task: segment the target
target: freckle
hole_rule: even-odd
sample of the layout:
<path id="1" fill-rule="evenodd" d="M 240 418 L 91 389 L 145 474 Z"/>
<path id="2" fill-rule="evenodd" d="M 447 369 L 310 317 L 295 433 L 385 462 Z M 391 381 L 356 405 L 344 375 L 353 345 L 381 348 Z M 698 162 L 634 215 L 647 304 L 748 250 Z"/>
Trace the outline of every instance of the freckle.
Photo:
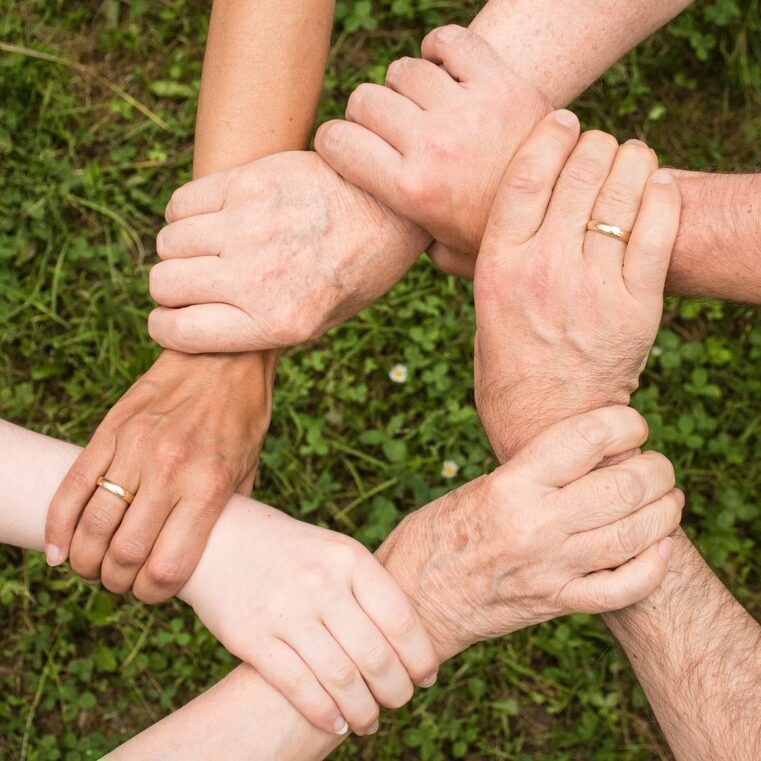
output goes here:
<path id="1" fill-rule="evenodd" d="M 453 549 L 458 552 L 464 550 L 468 542 L 468 538 L 467 534 L 460 533 L 455 537 Z"/>

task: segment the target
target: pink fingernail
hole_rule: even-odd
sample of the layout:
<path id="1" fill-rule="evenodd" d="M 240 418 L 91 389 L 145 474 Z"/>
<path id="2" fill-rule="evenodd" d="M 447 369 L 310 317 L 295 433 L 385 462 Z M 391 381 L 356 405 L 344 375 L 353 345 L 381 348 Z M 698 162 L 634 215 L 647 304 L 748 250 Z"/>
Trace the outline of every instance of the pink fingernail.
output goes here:
<path id="1" fill-rule="evenodd" d="M 338 717 L 335 721 L 333 725 L 334 731 L 336 735 L 342 736 L 346 735 L 349 731 L 349 725 L 343 717 Z"/>
<path id="2" fill-rule="evenodd" d="M 673 177 L 669 171 L 665 169 L 659 169 L 654 172 L 651 176 L 651 182 L 658 184 L 669 184 L 673 182 Z"/>
<path id="3" fill-rule="evenodd" d="M 669 538 L 665 538 L 659 542 L 657 549 L 662 558 L 666 561 L 669 560 L 673 552 L 673 541 Z"/>
<path id="4" fill-rule="evenodd" d="M 374 734 L 378 731 L 379 727 L 379 721 L 377 720 L 365 731 L 365 735 L 370 735 Z"/>
<path id="5" fill-rule="evenodd" d="M 52 544 L 47 544 L 45 547 L 46 560 L 49 566 L 55 567 L 62 563 L 64 559 L 64 554 L 62 549 L 56 545 Z"/>
<path id="6" fill-rule="evenodd" d="M 574 127 L 578 122 L 576 115 L 572 112 L 566 109 L 562 109 L 554 112 L 553 117 L 556 121 L 565 126 L 570 127 Z"/>
<path id="7" fill-rule="evenodd" d="M 635 138 L 633 138 L 626 141 L 626 144 L 636 145 L 644 147 L 648 147 L 645 142 Z"/>
<path id="8" fill-rule="evenodd" d="M 433 673 L 428 675 L 420 681 L 419 686 L 423 688 L 427 688 L 432 686 L 436 682 L 437 678 L 437 673 Z"/>

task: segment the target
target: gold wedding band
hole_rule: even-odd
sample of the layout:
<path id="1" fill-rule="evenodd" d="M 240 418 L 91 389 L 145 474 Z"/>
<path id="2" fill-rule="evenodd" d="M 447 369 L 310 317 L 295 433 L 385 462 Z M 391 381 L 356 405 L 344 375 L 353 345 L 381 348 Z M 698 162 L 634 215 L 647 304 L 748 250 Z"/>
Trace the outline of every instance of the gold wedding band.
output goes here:
<path id="1" fill-rule="evenodd" d="M 103 477 L 99 477 L 96 482 L 97 486 L 103 488 L 129 505 L 134 501 L 135 495 L 117 484 L 110 481 Z"/>
<path id="2" fill-rule="evenodd" d="M 586 228 L 589 231 L 595 231 L 607 236 L 615 238 L 625 243 L 629 241 L 631 235 L 630 231 L 625 230 L 618 226 L 605 223 L 593 219 L 588 222 Z"/>

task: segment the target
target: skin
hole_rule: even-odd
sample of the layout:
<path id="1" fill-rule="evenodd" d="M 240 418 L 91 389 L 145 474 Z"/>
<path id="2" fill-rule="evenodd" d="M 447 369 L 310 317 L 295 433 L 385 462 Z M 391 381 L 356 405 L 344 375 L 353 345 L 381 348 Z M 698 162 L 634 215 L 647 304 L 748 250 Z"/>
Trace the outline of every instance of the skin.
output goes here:
<path id="1" fill-rule="evenodd" d="M 169 227 L 160 233 L 158 246 L 163 260 L 151 273 L 151 293 L 161 306 L 150 315 L 149 332 L 163 346 L 184 351 L 239 351 L 302 343 L 318 335 L 385 293 L 409 268 L 432 237 L 357 188 L 341 181 L 326 165 L 307 153 L 294 153 L 259 166 L 252 164 L 177 190 L 168 209 Z M 565 3 L 561 13 L 551 0 L 491 0 L 471 26 L 526 83 L 510 90 L 516 101 L 539 86 L 549 102 L 563 102 L 582 90 L 610 64 L 689 3 L 649 0 L 615 3 Z M 503 122 L 507 148 L 501 155 L 504 164 L 544 112 L 529 108 Z M 599 34 L 600 20 L 615 17 L 615 33 Z M 554 49 L 551 72 L 544 60 L 548 45 Z M 297 298 L 274 300 L 272 293 L 298 294 Z M 578 41 L 594 37 L 594 43 L 581 48 Z M 311 246 L 316 238 L 322 245 L 316 251 Z M 308 294 L 303 293 L 303 282 L 309 282 Z"/>
<path id="2" fill-rule="evenodd" d="M 132 590 L 143 602 L 154 603 L 167 599 L 184 584 L 198 560 L 214 522 L 233 492 L 250 495 L 261 446 L 270 420 L 271 394 L 278 359 L 276 352 L 230 356 L 189 357 L 177 352 L 165 352 L 108 414 L 52 499 L 46 532 L 47 562 L 56 566 L 69 558 L 74 569 L 88 580 L 100 579 L 109 590 L 122 593 Z M 234 0 L 217 0 L 213 6 L 202 80 L 194 158 L 194 177 L 200 177 L 275 153 L 304 147 L 313 122 L 328 48 L 333 6 L 324 0 L 261 0 L 255 4 Z M 124 503 L 94 484 L 103 475 L 139 496 L 127 514 Z"/>
<path id="3" fill-rule="evenodd" d="M 339 534 L 303 524 L 267 506 L 236 496 L 230 501 L 214 527 L 200 562 L 180 595 L 232 652 L 260 666 L 259 674 L 284 690 L 292 704 L 257 684 L 260 678 L 248 664 L 235 671 L 254 682 L 244 687 L 265 699 L 246 718 L 247 727 L 208 733 L 206 720 L 187 728 L 182 710 L 117 753 L 116 758 L 154 758 L 173 733 L 171 757 L 218 758 L 319 758 L 341 739 L 329 712 L 311 727 L 293 705 L 313 715 L 321 704 L 321 689 L 329 690 L 346 714 L 353 710 L 367 722 L 374 707 L 353 694 L 340 661 L 327 659 L 323 673 L 319 661 L 327 652 L 310 659 L 310 648 L 320 647 L 319 622 L 323 622 L 347 653 L 361 651 L 356 662 L 369 665 L 364 675 L 378 696 L 393 680 L 394 666 L 375 644 L 379 635 L 367 622 L 378 624 L 395 654 L 421 682 L 436 668 L 437 658 L 447 659 L 476 641 L 501 635 L 550 618 L 578 611 L 598 612 L 628 605 L 653 592 L 665 577 L 672 548 L 667 536 L 678 524 L 684 499 L 674 487 L 674 471 L 666 458 L 651 453 L 625 469 L 642 488 L 638 501 L 628 502 L 616 490 L 625 468 L 595 469 L 601 460 L 642 444 L 648 432 L 642 417 L 631 409 L 615 406 L 562 422 L 536 439 L 508 465 L 449 494 L 406 519 L 376 555 L 386 570 L 363 548 Z M 0 443 L 9 455 L 0 466 L 0 540 L 33 549 L 42 548 L 46 506 L 56 483 L 78 454 L 77 448 L 0 421 Z M 234 677 L 210 693 L 212 717 L 217 696 L 233 701 L 242 684 Z M 339 637 L 341 611 L 353 605 L 345 620 L 349 630 Z M 474 580 L 468 589 L 459 584 L 464 572 Z M 299 661 L 299 655 L 315 671 L 317 682 Z M 258 721 L 262 714 L 273 722 L 266 730 Z M 249 742 L 251 721 L 261 734 Z M 291 733 L 315 747 L 293 744 Z M 430 634 L 434 649 L 420 627 L 421 619 Z M 239 716 L 233 708 L 225 720 Z M 534 537 L 547 534 L 542 545 Z M 494 567 L 501 568 L 495 584 Z"/>
<path id="4" fill-rule="evenodd" d="M 320 155 L 344 177 L 427 230 L 436 241 L 429 249 L 430 257 L 446 272 L 472 278 L 487 219 L 503 172 L 514 150 L 514 135 L 502 127 L 511 118 L 517 101 L 530 126 L 548 111 L 550 102 L 564 102 L 552 88 L 542 85 L 534 68 L 515 65 L 480 37 L 458 26 L 448 26 L 430 33 L 422 43 L 422 59 L 401 59 L 390 66 L 385 86 L 361 85 L 349 98 L 345 121 L 335 120 L 324 124 L 317 133 L 315 144 Z M 682 223 L 671 261 L 667 284 L 671 292 L 761 302 L 761 259 L 755 254 L 759 245 L 756 221 L 761 205 L 758 176 L 750 175 L 718 175 L 683 171 L 673 172 L 684 201 Z M 630 224 L 614 205 L 608 205 L 608 219 L 625 228 Z M 528 81 L 518 78 L 516 71 L 528 77 Z"/>
<path id="5" fill-rule="evenodd" d="M 639 337 L 643 341 L 659 313 L 669 245 L 674 243 L 678 210 L 676 183 L 653 182 L 664 170 L 654 173 L 643 186 L 640 172 L 650 161 L 640 146 L 630 149 L 625 162 L 620 148 L 607 177 L 613 188 L 643 189 L 639 198 L 618 192 L 606 195 L 604 183 L 595 200 L 590 200 L 601 173 L 584 172 L 587 188 L 576 185 L 565 206 L 570 227 L 561 240 L 574 237 L 574 208 L 580 203 L 594 204 L 593 212 L 613 201 L 620 215 L 635 214 L 634 231 L 628 246 L 596 234 L 585 233 L 581 245 L 583 254 L 561 278 L 543 278 L 545 244 L 525 252 L 515 246 L 517 212 L 529 229 L 542 222 L 531 240 L 541 242 L 544 226 L 556 232 L 561 223 L 553 213 L 553 203 L 564 187 L 547 166 L 565 155 L 573 139 L 560 133 L 549 143 L 541 139 L 542 124 L 508 168 L 490 215 L 476 270 L 475 295 L 479 329 L 477 350 L 501 369 L 499 377 L 476 375 L 476 390 L 481 416 L 500 460 L 508 458 L 546 426 L 586 405 L 594 406 L 600 397 L 622 393 L 622 365 L 611 366 L 621 332 L 631 329 L 623 315 L 614 323 L 607 322 L 610 306 L 603 295 L 592 300 L 594 315 L 585 308 L 563 311 L 562 333 L 556 315 L 590 272 L 616 264 L 605 277 L 606 289 L 620 288 L 615 279 L 622 279 L 627 291 L 647 313 L 640 314 Z M 722 585 L 680 529 L 674 534 L 675 552 L 666 581 L 649 599 L 604 618 L 630 659 L 678 761 L 757 758 L 761 752 L 761 724 L 757 708 L 761 701 L 761 628 Z M 552 380 L 560 366 L 592 337 L 599 343 L 577 367 L 573 384 L 553 387 L 553 405 L 547 405 L 546 391 L 534 373 L 525 373 L 520 362 L 510 362 L 511 345 L 502 332 L 513 314 L 520 321 L 527 308 L 533 314 L 522 326 L 522 357 L 542 356 L 542 345 L 555 343 L 551 358 L 547 357 L 544 376 Z M 539 410 L 539 414 L 524 416 L 517 436 L 501 413 L 505 399 L 519 400 L 521 408 Z M 594 161 L 602 170 L 611 166 L 611 152 L 602 150 Z M 541 287 L 511 289 L 516 278 L 527 283 L 534 276 Z M 735 210 L 741 227 L 747 210 L 740 207 Z M 627 337 L 632 347 L 639 346 L 636 335 Z M 634 351 L 632 368 L 641 356 Z M 510 277 L 498 276 L 506 268 Z M 538 153 L 534 141 L 545 149 Z"/>

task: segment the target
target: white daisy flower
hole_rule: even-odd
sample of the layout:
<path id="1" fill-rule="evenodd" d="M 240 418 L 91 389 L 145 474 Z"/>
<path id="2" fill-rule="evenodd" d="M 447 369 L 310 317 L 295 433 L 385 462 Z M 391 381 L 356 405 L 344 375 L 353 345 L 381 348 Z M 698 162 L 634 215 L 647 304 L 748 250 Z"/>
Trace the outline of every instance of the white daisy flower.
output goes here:
<path id="1" fill-rule="evenodd" d="M 441 472 L 441 476 L 445 478 L 450 479 L 456 476 L 460 469 L 460 466 L 455 462 L 451 460 L 447 460 L 443 462 Z"/>
<path id="2" fill-rule="evenodd" d="M 397 364 L 390 370 L 389 375 L 390 380 L 395 383 L 403 383 L 407 380 L 408 376 L 408 370 L 406 366 L 402 364 Z"/>

